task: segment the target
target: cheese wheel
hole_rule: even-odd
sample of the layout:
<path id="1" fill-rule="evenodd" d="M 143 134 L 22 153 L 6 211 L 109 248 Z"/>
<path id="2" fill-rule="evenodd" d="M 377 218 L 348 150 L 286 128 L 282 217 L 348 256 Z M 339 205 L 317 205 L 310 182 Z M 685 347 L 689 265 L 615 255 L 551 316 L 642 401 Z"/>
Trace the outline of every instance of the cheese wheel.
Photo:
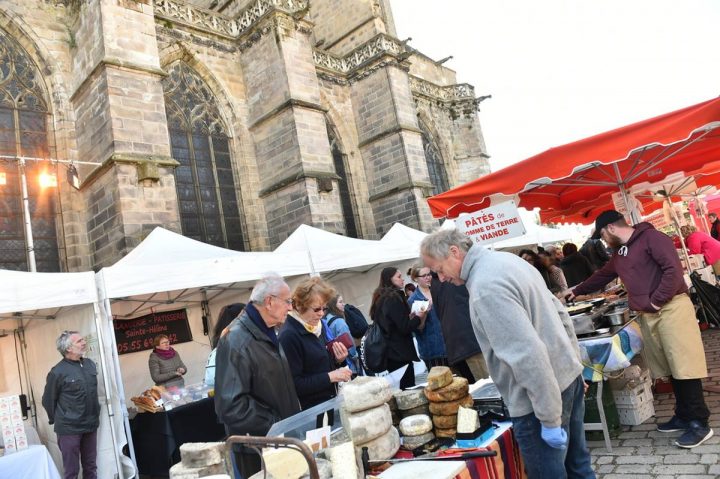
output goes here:
<path id="1" fill-rule="evenodd" d="M 436 437 L 455 438 L 456 436 L 456 429 L 452 428 L 444 429 L 440 428 L 436 428 L 435 433 Z"/>
<path id="2" fill-rule="evenodd" d="M 460 406 L 469 407 L 473 406 L 473 399 L 469 394 L 463 398 L 456 401 L 440 402 L 430 402 L 429 407 L 430 412 L 434 415 L 448 416 L 449 415 L 456 415 Z"/>
<path id="3" fill-rule="evenodd" d="M 402 411 L 412 409 L 428 403 L 428 400 L 422 389 L 418 389 L 414 390 L 396 391 L 393 396 L 397 403 L 398 409 Z"/>
<path id="4" fill-rule="evenodd" d="M 409 416 L 401 420 L 399 428 L 403 436 L 418 436 L 426 433 L 432 430 L 433 426 L 432 422 L 429 416 L 424 414 Z"/>
<path id="5" fill-rule="evenodd" d="M 357 460 L 354 447 L 352 442 L 347 442 L 334 447 L 330 451 L 330 460 L 333 479 L 358 479 L 358 471 Z"/>
<path id="6" fill-rule="evenodd" d="M 427 376 L 427 381 L 428 383 L 427 388 L 431 390 L 435 390 L 439 389 L 448 385 L 452 382 L 453 378 L 451 368 L 444 366 L 436 366 L 432 367 Z"/>
<path id="7" fill-rule="evenodd" d="M 387 404 L 383 404 L 377 407 L 363 411 L 352 413 L 347 413 L 341 409 L 341 420 L 344 428 L 347 430 L 351 440 L 356 444 L 362 444 L 370 441 L 385 434 L 392 425 L 392 418 L 390 409 Z"/>
<path id="8" fill-rule="evenodd" d="M 400 436 L 397 429 L 395 427 L 391 427 L 385 434 L 367 443 L 359 445 L 356 445 L 356 454 L 359 459 L 361 456 L 363 447 L 368 447 L 369 460 L 387 460 L 393 457 L 397 452 L 400 447 Z M 333 474 L 335 471 L 333 468 Z"/>
<path id="9" fill-rule="evenodd" d="M 195 468 L 222 463 L 224 461 L 225 443 L 220 442 L 214 443 L 185 443 L 180 446 L 181 461 L 184 466 L 190 468 Z"/>
<path id="10" fill-rule="evenodd" d="M 456 427 L 457 423 L 457 415 L 449 415 L 445 416 L 441 415 L 432 415 L 432 421 L 435 427 L 444 429 Z"/>
<path id="11" fill-rule="evenodd" d="M 330 461 L 325 460 L 320 458 L 316 458 L 315 461 L 318 469 L 319 479 L 332 479 L 332 467 Z M 311 479 L 309 472 L 300 477 L 300 479 Z"/>
<path id="12" fill-rule="evenodd" d="M 407 417 L 414 415 L 423 414 L 430 415 L 429 404 L 425 404 L 411 409 L 405 410 L 399 410 L 399 415 L 401 419 Z"/>
<path id="13" fill-rule="evenodd" d="M 224 462 L 222 463 L 197 467 L 187 467 L 182 462 L 178 462 L 169 469 L 169 477 L 173 479 L 193 479 L 213 475 L 222 474 L 227 472 Z"/>
<path id="14" fill-rule="evenodd" d="M 462 377 L 455 377 L 450 384 L 436 390 L 430 390 L 429 388 L 425 388 L 425 394 L 430 401 L 431 402 L 444 402 L 457 400 L 462 398 L 468 394 L 469 389 L 468 380 Z"/>
<path id="15" fill-rule="evenodd" d="M 413 436 L 403 436 L 403 447 L 409 450 L 413 450 L 424 445 L 433 440 L 435 436 L 432 431 L 419 435 Z"/>
<path id="16" fill-rule="evenodd" d="M 390 385 L 385 379 L 379 377 L 363 376 L 359 376 L 343 386 L 341 395 L 344 407 L 349 412 L 357 412 L 373 408 L 389 401 L 392 396 Z"/>

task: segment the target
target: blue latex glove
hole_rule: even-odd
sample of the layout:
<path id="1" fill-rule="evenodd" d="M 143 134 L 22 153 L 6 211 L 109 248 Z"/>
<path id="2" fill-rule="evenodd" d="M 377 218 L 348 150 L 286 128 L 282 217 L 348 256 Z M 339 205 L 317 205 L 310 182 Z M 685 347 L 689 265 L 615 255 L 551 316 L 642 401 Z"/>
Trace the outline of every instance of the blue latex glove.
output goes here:
<path id="1" fill-rule="evenodd" d="M 567 434 L 563 428 L 561 427 L 548 428 L 541 424 L 541 436 L 544 441 L 551 447 L 558 449 L 564 449 L 567 444 Z"/>

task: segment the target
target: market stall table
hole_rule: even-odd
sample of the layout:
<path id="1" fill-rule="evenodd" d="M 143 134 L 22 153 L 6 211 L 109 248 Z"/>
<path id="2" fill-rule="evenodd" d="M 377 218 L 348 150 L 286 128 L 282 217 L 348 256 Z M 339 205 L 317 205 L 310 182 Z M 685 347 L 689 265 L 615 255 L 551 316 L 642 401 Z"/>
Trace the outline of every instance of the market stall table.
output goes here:
<path id="1" fill-rule="evenodd" d="M 26 449 L 0 457 L 0 479 L 60 479 L 60 475 L 46 447 L 42 445 L 31 445 Z"/>
<path id="2" fill-rule="evenodd" d="M 213 398 L 205 398 L 185 405 L 179 406 L 169 411 L 153 413 L 141 413 L 130 420 L 130 424 L 139 473 L 156 476 L 168 476 L 170 467 L 180 461 L 179 446 L 188 442 L 210 442 L 223 440 L 226 435 L 223 425 L 218 422 L 215 412 Z"/>
<path id="3" fill-rule="evenodd" d="M 622 325 L 611 327 L 608 333 L 601 335 L 578 339 L 582 362 L 585 367 L 583 373 L 584 379 L 597 383 L 596 397 L 600 421 L 599 423 L 584 423 L 586 431 L 602 431 L 607 450 L 611 451 L 612 447 L 602 399 L 605 374 L 622 370 L 630 365 L 630 361 L 642 348 L 642 337 L 639 326 L 634 318 Z"/>

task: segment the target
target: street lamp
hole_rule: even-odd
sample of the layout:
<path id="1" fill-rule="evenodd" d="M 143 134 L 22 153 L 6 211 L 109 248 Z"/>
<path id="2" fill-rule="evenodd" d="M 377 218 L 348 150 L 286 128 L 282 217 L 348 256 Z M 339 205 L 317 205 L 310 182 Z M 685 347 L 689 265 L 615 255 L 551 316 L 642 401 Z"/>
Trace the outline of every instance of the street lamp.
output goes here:
<path id="1" fill-rule="evenodd" d="M 0 155 L 0 160 L 13 160 L 18 162 L 18 166 L 21 185 L 21 193 L 22 197 L 21 204 L 23 216 L 25 234 L 27 247 L 26 246 L 27 259 L 30 272 L 37 272 L 32 227 L 30 213 L 26 171 L 26 162 L 31 161 L 38 161 L 54 163 L 62 163 L 68 165 L 68 173 L 67 177 L 68 181 L 74 188 L 79 189 L 80 185 L 79 177 L 74 164 L 91 164 L 97 167 L 96 163 L 28 157 L 8 156 Z M 50 173 L 44 172 L 39 175 L 38 179 L 42 188 L 57 187 L 57 175 Z M 0 186 L 7 184 L 7 177 L 4 172 L 0 172 Z"/>

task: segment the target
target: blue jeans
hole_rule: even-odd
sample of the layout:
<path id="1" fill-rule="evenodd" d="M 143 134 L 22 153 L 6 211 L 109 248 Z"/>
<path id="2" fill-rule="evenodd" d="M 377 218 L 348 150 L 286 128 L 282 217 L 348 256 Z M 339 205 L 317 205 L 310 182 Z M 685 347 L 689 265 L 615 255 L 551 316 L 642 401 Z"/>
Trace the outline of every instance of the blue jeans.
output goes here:
<path id="1" fill-rule="evenodd" d="M 582 376 L 580 376 L 562 392 L 562 426 L 568 436 L 567 449 L 556 449 L 549 446 L 541 437 L 541 423 L 534 414 L 512 418 L 514 434 L 520 449 L 528 479 L 595 479 L 595 474 L 591 467 L 590 455 L 585 442 L 584 421 L 584 386 Z"/>

